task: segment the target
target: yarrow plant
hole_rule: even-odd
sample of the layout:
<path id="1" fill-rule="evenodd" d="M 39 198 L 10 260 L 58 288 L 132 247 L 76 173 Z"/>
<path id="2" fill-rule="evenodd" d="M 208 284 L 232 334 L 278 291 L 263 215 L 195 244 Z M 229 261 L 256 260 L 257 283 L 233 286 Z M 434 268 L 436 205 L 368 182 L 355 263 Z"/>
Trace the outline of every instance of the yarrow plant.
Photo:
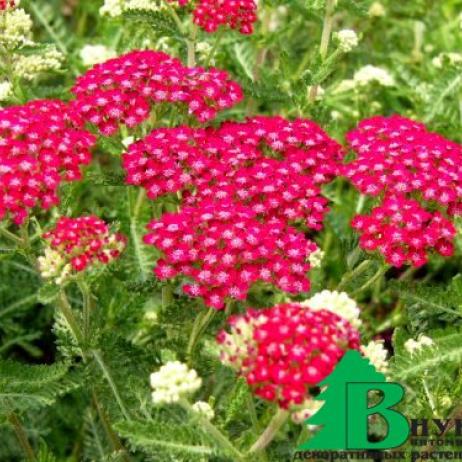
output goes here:
<path id="1" fill-rule="evenodd" d="M 200 28 L 209 33 L 216 32 L 222 25 L 238 31 L 243 34 L 252 34 L 254 24 L 258 20 L 257 12 L 257 2 L 254 0 L 197 0 L 193 2 L 193 20 Z M 185 6 L 189 4 L 189 0 L 178 0 L 180 6 Z M 176 2 L 176 0 L 166 0 L 172 2 Z"/>
<path id="2" fill-rule="evenodd" d="M 90 149 L 95 144 L 95 137 L 75 124 L 68 108 L 63 102 L 51 100 L 37 100 L 22 106 L 12 106 L 0 111 L 0 220 L 9 214 L 16 224 L 22 224 L 28 215 L 30 210 L 37 206 L 47 209 L 59 203 L 58 190 L 60 183 L 76 181 L 82 178 L 81 167 L 90 163 L 91 159 Z"/>
<path id="3" fill-rule="evenodd" d="M 179 60 L 171 57 L 164 53 L 147 50 L 132 52 L 97 65 L 78 78 L 72 90 L 76 97 L 72 105 L 73 110 L 84 120 L 96 126 L 105 137 L 112 135 L 119 130 L 121 126 L 134 127 L 146 120 L 149 116 L 152 104 L 167 103 L 181 103 L 187 105 L 190 113 L 203 123 L 214 118 L 218 112 L 236 105 L 242 99 L 242 92 L 238 84 L 230 79 L 226 72 L 215 69 L 205 70 L 199 67 L 187 68 Z"/>
<path id="4" fill-rule="evenodd" d="M 405 264 L 411 264 L 417 267 L 426 264 L 428 251 L 434 249 L 443 256 L 451 256 L 454 251 L 453 239 L 456 233 L 455 227 L 447 216 L 460 213 L 459 197 L 461 190 L 459 183 L 458 166 L 462 158 L 462 146 L 450 141 L 437 134 L 428 132 L 423 124 L 397 116 L 387 117 L 377 117 L 361 122 L 358 127 L 347 135 L 351 148 L 357 153 L 357 158 L 345 167 L 345 174 L 363 194 L 374 196 L 383 195 L 382 203 L 373 209 L 370 216 L 356 216 L 352 226 L 361 233 L 360 244 L 366 250 L 381 250 L 389 264 L 399 267 Z"/>
<path id="5" fill-rule="evenodd" d="M 416 201 L 398 197 L 386 197 L 381 205 L 374 208 L 370 215 L 359 215 L 354 218 L 352 225 L 360 234 L 360 246 L 369 251 L 378 250 L 384 255 L 387 262 L 393 266 L 400 267 L 404 264 L 410 264 L 417 267 L 424 265 L 428 260 L 428 252 L 433 250 L 446 257 L 453 255 L 454 249 L 453 240 L 456 234 L 456 230 L 452 222 L 447 219 L 439 212 L 430 212 L 426 210 Z"/>
<path id="6" fill-rule="evenodd" d="M 262 223 L 255 218 L 255 214 L 250 209 L 231 203 L 218 204 L 204 204 L 200 207 L 186 207 L 177 213 L 164 214 L 161 219 L 152 221 L 148 226 L 150 233 L 145 236 L 145 242 L 158 248 L 164 255 L 157 263 L 155 274 L 162 280 L 171 279 L 181 275 L 193 281 L 182 286 L 184 292 L 195 297 L 203 297 L 206 305 L 219 309 L 224 308 L 227 299 L 244 300 L 253 284 L 258 281 L 273 284 L 284 291 L 294 294 L 309 291 L 309 282 L 306 275 L 309 269 L 308 256 L 318 247 L 301 233 L 290 227 L 280 220 L 275 219 Z"/>
<path id="7" fill-rule="evenodd" d="M 63 271 L 67 275 L 70 271 L 81 272 L 96 263 L 107 264 L 119 257 L 126 245 L 126 238 L 120 233 L 111 234 L 107 224 L 101 219 L 95 216 L 82 216 L 77 218 L 60 217 L 54 229 L 45 233 L 43 237 L 48 241 L 51 251 L 43 259 L 39 260 L 39 265 L 45 277 L 56 276 L 62 278 Z M 61 264 L 57 267 L 52 258 L 56 255 Z"/>
<path id="8" fill-rule="evenodd" d="M 287 409 L 294 405 L 301 405 L 310 395 L 310 390 L 329 375 L 348 349 L 359 349 L 359 333 L 349 322 L 327 309 L 313 310 L 296 303 L 279 305 L 259 311 L 249 310 L 243 315 L 234 316 L 229 320 L 230 332 L 221 331 L 217 339 L 221 347 L 221 358 L 223 362 L 237 370 L 245 379 L 256 395 L 266 400 L 277 402 L 280 407 Z"/>
<path id="9" fill-rule="evenodd" d="M 339 145 L 328 137 L 316 124 L 307 120 L 298 120 L 290 122 L 278 117 L 273 118 L 257 117 L 242 123 L 225 123 L 218 129 L 192 129 L 188 127 L 179 127 L 171 129 L 157 129 L 145 138 L 131 145 L 123 158 L 123 165 L 127 172 L 127 183 L 145 187 L 149 198 L 154 199 L 166 193 L 184 192 L 185 203 L 189 205 L 199 204 L 203 201 L 230 201 L 250 207 L 259 217 L 284 219 L 293 222 L 301 221 L 309 228 L 317 230 L 321 229 L 328 202 L 321 194 L 319 185 L 329 182 L 338 171 L 343 153 Z"/>

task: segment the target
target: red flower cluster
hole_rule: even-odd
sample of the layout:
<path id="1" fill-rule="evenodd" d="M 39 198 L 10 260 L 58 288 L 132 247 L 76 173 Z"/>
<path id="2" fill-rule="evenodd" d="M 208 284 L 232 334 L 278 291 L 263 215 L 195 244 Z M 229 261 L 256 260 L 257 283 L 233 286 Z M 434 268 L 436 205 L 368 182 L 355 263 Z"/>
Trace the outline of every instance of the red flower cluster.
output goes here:
<path id="1" fill-rule="evenodd" d="M 352 226 L 361 233 L 360 246 L 367 250 L 379 250 L 391 265 L 399 267 L 405 264 L 411 264 L 417 267 L 426 263 L 428 258 L 427 253 L 433 249 L 444 256 L 451 256 L 454 250 L 453 241 L 455 234 L 455 227 L 442 213 L 454 214 L 462 212 L 462 176 L 459 171 L 462 160 L 462 146 L 450 141 L 435 133 L 429 132 L 423 124 L 398 116 L 385 117 L 380 116 L 362 121 L 357 128 L 347 135 L 348 142 L 358 156 L 354 161 L 345 166 L 344 173 L 363 194 L 375 196 L 382 195 L 382 203 L 372 210 L 371 216 L 356 216 Z M 442 211 L 431 212 L 435 205 Z"/>
<path id="2" fill-rule="evenodd" d="M 265 400 L 276 402 L 285 409 L 302 404 L 309 396 L 309 389 L 314 387 L 331 373 L 348 349 L 359 349 L 359 333 L 344 319 L 326 309 L 313 310 L 298 304 L 283 304 L 262 310 L 248 310 L 246 314 L 231 317 L 229 321 L 230 333 L 222 330 L 218 335 L 217 340 L 220 345 L 222 361 L 236 370 L 243 376 L 256 395 Z"/>
<path id="3" fill-rule="evenodd" d="M 435 133 L 428 132 L 423 124 L 398 116 L 376 117 L 361 122 L 358 127 L 347 135 L 348 142 L 358 156 L 356 160 L 346 166 L 345 174 L 363 194 L 377 195 L 383 192 L 402 195 L 412 193 L 418 198 L 436 203 L 453 213 L 461 211 L 462 187 L 462 176 L 459 171 L 462 160 L 462 146 L 450 141 Z"/>
<path id="4" fill-rule="evenodd" d="M 15 224 L 22 224 L 28 215 L 28 210 L 38 205 L 46 209 L 58 203 L 57 191 L 61 182 L 79 180 L 81 176 L 80 167 L 89 163 L 91 159 L 90 149 L 95 142 L 94 136 L 80 128 L 76 128 L 72 122 L 66 105 L 60 101 L 48 100 L 37 100 L 22 106 L 13 106 L 0 111 L 0 220 L 9 212 Z"/>
<path id="5" fill-rule="evenodd" d="M 312 122 L 307 120 L 288 121 L 280 117 L 257 117 L 242 123 L 227 122 L 217 129 L 193 129 L 189 127 L 156 130 L 144 139 L 130 146 L 127 154 L 123 155 L 123 164 L 127 174 L 127 183 L 145 187 L 149 197 L 154 200 L 161 195 L 186 190 L 186 204 L 195 206 L 205 200 L 211 202 L 231 201 L 247 206 L 261 218 L 278 218 L 293 222 L 301 221 L 313 229 L 320 229 L 326 210 L 327 200 L 321 196 L 319 184 L 327 183 L 337 174 L 343 153 L 341 147 Z"/>
<path id="6" fill-rule="evenodd" d="M 227 26 L 244 34 L 251 34 L 253 31 L 253 25 L 257 20 L 257 4 L 255 0 L 198 0 L 195 4 L 193 12 L 194 22 L 205 31 L 209 33 L 213 33 L 221 26 Z M 179 6 L 184 6 L 188 4 L 188 0 L 178 0 Z"/>
<path id="7" fill-rule="evenodd" d="M 65 259 L 69 261 L 72 267 L 76 271 L 83 271 L 90 265 L 98 261 L 104 264 L 108 264 L 119 256 L 125 247 L 126 243 L 126 238 L 120 234 L 111 234 L 108 225 L 101 219 L 95 216 L 84 216 L 76 218 L 61 217 L 52 231 L 45 233 L 43 237 L 49 241 L 51 248 L 59 252 Z"/>
<path id="8" fill-rule="evenodd" d="M 392 265 L 398 267 L 408 263 L 418 267 L 427 263 L 427 252 L 434 249 L 443 256 L 452 256 L 454 249 L 453 242 L 456 232 L 455 226 L 439 212 L 430 212 L 421 207 L 419 202 L 401 197 L 387 197 L 380 206 L 373 209 L 370 215 L 359 215 L 354 218 L 352 226 L 361 233 L 360 244 L 362 248 L 371 251 L 378 249 L 384 254 L 387 262 Z"/>
<path id="9" fill-rule="evenodd" d="M 73 103 L 74 110 L 86 121 L 96 125 L 104 135 L 109 136 L 115 133 L 121 124 L 131 127 L 138 125 L 148 118 L 151 104 L 160 103 L 182 103 L 188 105 L 190 113 L 202 122 L 213 119 L 219 111 L 232 107 L 242 99 L 242 91 L 238 84 L 230 79 L 226 72 L 215 69 L 205 70 L 199 67 L 186 67 L 179 61 L 164 53 L 148 51 L 134 51 L 96 66 L 78 78 L 73 90 L 77 98 Z"/>
<path id="10" fill-rule="evenodd" d="M 211 204 L 204 203 L 199 207 L 186 207 L 177 213 L 166 214 L 159 220 L 152 221 L 148 227 L 151 231 L 144 239 L 147 244 L 154 245 L 163 252 L 164 257 L 158 261 L 155 273 L 160 279 L 170 279 L 182 273 L 194 282 L 183 287 L 184 292 L 192 296 L 204 298 L 206 304 L 217 309 L 223 308 L 227 297 L 244 300 L 252 284 L 259 280 L 273 284 L 290 293 L 297 293 L 309 290 L 309 282 L 305 276 L 310 267 L 306 259 L 316 248 L 315 244 L 307 240 L 303 234 L 288 226 L 283 221 L 275 219 L 262 223 L 255 218 L 255 214 L 248 208 L 233 203 Z"/>

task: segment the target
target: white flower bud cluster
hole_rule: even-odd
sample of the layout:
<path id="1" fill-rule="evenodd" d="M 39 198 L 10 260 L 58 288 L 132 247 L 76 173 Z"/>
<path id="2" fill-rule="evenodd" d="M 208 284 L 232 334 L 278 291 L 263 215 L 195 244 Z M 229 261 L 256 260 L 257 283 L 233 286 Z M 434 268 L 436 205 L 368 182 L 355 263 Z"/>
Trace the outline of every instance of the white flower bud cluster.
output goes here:
<path id="1" fill-rule="evenodd" d="M 325 255 L 325 252 L 323 251 L 318 247 L 316 250 L 309 255 L 308 260 L 311 267 L 312 268 L 317 268 L 321 267 L 322 261 Z"/>
<path id="2" fill-rule="evenodd" d="M 83 47 L 80 51 L 80 56 L 82 63 L 86 66 L 92 66 L 96 64 L 104 62 L 112 58 L 116 57 L 116 51 L 102 44 L 98 44 L 94 45 L 88 44 Z"/>
<path id="3" fill-rule="evenodd" d="M 339 48 L 342 52 L 347 53 L 351 51 L 358 46 L 359 40 L 357 35 L 355 31 L 350 29 L 346 29 L 339 31 L 336 35 L 338 42 Z"/>
<path id="4" fill-rule="evenodd" d="M 395 83 L 394 79 L 387 70 L 374 66 L 370 65 L 366 65 L 358 70 L 354 75 L 354 81 L 360 86 L 365 86 L 373 82 L 375 82 L 385 87 L 389 87 L 394 85 Z"/>
<path id="5" fill-rule="evenodd" d="M 169 403 L 177 403 L 182 397 L 195 392 L 200 388 L 202 381 L 195 370 L 189 369 L 187 365 L 178 361 L 171 361 L 163 365 L 157 372 L 150 374 L 150 384 L 153 389 L 152 396 L 153 402 L 157 404 Z"/>
<path id="6" fill-rule="evenodd" d="M 133 10 L 156 11 L 160 11 L 166 9 L 166 5 L 158 0 L 105 0 L 103 5 L 99 11 L 101 16 L 116 17 L 120 16 L 126 11 Z"/>
<path id="7" fill-rule="evenodd" d="M 0 82 L 0 101 L 6 101 L 12 94 L 12 87 L 11 83 L 7 81 L 2 81 L 4 82 Z"/>
<path id="8" fill-rule="evenodd" d="M 198 401 L 192 405 L 192 409 L 196 412 L 204 417 L 209 421 L 213 419 L 215 415 L 213 408 L 206 402 L 202 401 Z"/>
<path id="9" fill-rule="evenodd" d="M 71 265 L 65 262 L 65 260 L 62 255 L 58 252 L 50 248 L 46 248 L 44 256 L 38 257 L 38 267 L 42 278 L 47 279 L 53 279 L 57 285 L 61 285 L 71 273 Z"/>
<path id="10" fill-rule="evenodd" d="M 32 80 L 42 73 L 53 71 L 58 71 L 61 67 L 64 57 L 62 53 L 57 50 L 55 46 L 50 46 L 43 54 L 23 56 L 17 56 L 14 65 L 14 71 L 16 75 L 26 80 Z"/>
<path id="11" fill-rule="evenodd" d="M 390 87 L 395 85 L 395 80 L 391 74 L 386 70 L 382 68 L 370 65 L 366 65 L 358 70 L 354 75 L 353 79 L 346 79 L 341 81 L 334 90 L 335 94 L 347 92 L 374 83 L 384 87 Z"/>
<path id="12" fill-rule="evenodd" d="M 421 335 L 418 340 L 410 339 L 404 343 L 404 347 L 409 354 L 413 356 L 420 351 L 425 348 L 430 348 L 434 346 L 434 342 L 429 336 Z"/>
<path id="13" fill-rule="evenodd" d="M 308 307 L 314 310 L 319 310 L 323 309 L 328 310 L 347 320 L 353 327 L 357 328 L 361 327 L 362 323 L 360 319 L 360 309 L 357 304 L 356 301 L 349 297 L 347 293 L 343 292 L 325 290 L 318 293 L 309 299 L 301 303 L 302 306 Z"/>
<path id="14" fill-rule="evenodd" d="M 237 370 L 241 370 L 243 361 L 247 358 L 249 349 L 254 342 L 253 335 L 254 331 L 257 326 L 266 322 L 267 317 L 262 315 L 255 318 L 247 319 L 239 318 L 231 327 L 231 333 L 223 332 L 223 338 L 220 342 L 220 358 L 223 363 Z"/>
<path id="15" fill-rule="evenodd" d="M 372 340 L 367 345 L 363 345 L 359 348 L 361 352 L 379 372 L 386 373 L 388 369 L 388 359 L 387 361 L 388 353 L 386 349 L 385 349 L 383 341 L 376 341 Z"/>
<path id="16" fill-rule="evenodd" d="M 5 10 L 0 13 L 0 44 L 9 49 L 14 49 L 31 42 L 31 33 L 33 24 L 30 16 L 22 9 L 14 9 L 12 10 Z"/>
<path id="17" fill-rule="evenodd" d="M 309 399 L 304 402 L 297 410 L 291 413 L 291 419 L 294 423 L 298 424 L 302 424 L 309 418 L 317 412 L 323 405 L 323 401 L 317 401 L 313 399 Z M 308 427 L 314 427 L 313 425 Z"/>

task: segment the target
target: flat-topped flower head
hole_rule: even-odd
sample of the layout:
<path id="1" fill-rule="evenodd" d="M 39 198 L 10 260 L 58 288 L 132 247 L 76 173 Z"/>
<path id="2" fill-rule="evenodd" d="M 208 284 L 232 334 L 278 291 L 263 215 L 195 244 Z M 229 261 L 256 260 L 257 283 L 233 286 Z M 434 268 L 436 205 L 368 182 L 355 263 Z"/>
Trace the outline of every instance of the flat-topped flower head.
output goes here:
<path id="1" fill-rule="evenodd" d="M 398 267 L 408 264 L 419 267 L 427 263 L 429 252 L 434 251 L 443 256 L 451 256 L 454 251 L 454 238 L 456 234 L 455 226 L 439 212 L 430 212 L 424 209 L 417 201 L 406 199 L 402 197 L 386 197 L 381 205 L 373 209 L 369 215 L 358 215 L 353 219 L 352 227 L 360 233 L 360 247 L 368 251 L 378 251 L 384 255 L 386 261 L 391 265 Z"/>
<path id="2" fill-rule="evenodd" d="M 81 167 L 90 163 L 91 159 L 90 149 L 95 143 L 95 137 L 73 123 L 66 105 L 60 101 L 50 100 L 36 100 L 21 106 L 12 106 L 0 111 L 0 220 L 9 215 L 16 224 L 22 224 L 33 207 L 47 209 L 59 203 L 58 190 L 61 183 L 81 180 Z"/>
<path id="3" fill-rule="evenodd" d="M 296 294 L 310 290 L 307 273 L 310 268 L 308 260 L 310 253 L 316 249 L 316 244 L 306 239 L 304 234 L 290 227 L 283 221 L 274 219 L 263 222 L 258 221 L 250 209 L 234 203 L 212 204 L 203 203 L 197 207 L 185 207 L 177 213 L 164 214 L 161 219 L 152 221 L 148 226 L 150 232 L 145 237 L 145 242 L 158 248 L 163 254 L 154 271 L 157 277 L 162 280 L 183 276 L 192 282 L 183 286 L 183 291 L 191 296 L 203 298 L 206 305 L 219 309 L 224 308 L 225 302 L 230 299 L 244 300 L 253 284 L 258 281 L 272 284 L 286 292 Z"/>
<path id="4" fill-rule="evenodd" d="M 213 33 L 223 26 L 236 30 L 243 34 L 252 34 L 254 24 L 257 20 L 257 0 L 197 0 L 193 2 L 193 22 L 206 32 Z M 188 4 L 190 0 L 166 0 L 172 2 L 177 2 L 180 6 L 184 6 Z"/>
<path id="5" fill-rule="evenodd" d="M 127 239 L 119 233 L 111 233 L 108 225 L 101 218 L 91 215 L 76 218 L 60 217 L 54 229 L 44 234 L 44 238 L 48 243 L 54 254 L 60 257 L 60 264 L 54 266 L 53 271 L 50 272 L 50 268 L 45 265 L 50 262 L 50 258 L 42 260 L 41 271 L 44 277 L 61 277 L 60 272 L 65 268 L 66 274 L 83 271 L 96 264 L 108 264 L 119 257 L 126 245 Z"/>
<path id="6" fill-rule="evenodd" d="M 277 218 L 293 223 L 303 223 L 309 228 L 317 230 L 321 229 L 328 202 L 321 194 L 319 185 L 329 182 L 338 171 L 343 154 L 340 146 L 330 138 L 313 122 L 301 119 L 291 122 L 279 117 L 257 117 L 242 123 L 227 122 L 217 129 L 193 129 L 189 127 L 180 127 L 155 130 L 145 138 L 131 145 L 123 158 L 128 183 L 144 187 L 152 200 L 164 194 L 183 191 L 186 204 L 193 206 L 205 201 L 216 202 L 231 201 L 248 207 L 261 219 Z"/>
<path id="7" fill-rule="evenodd" d="M 331 373 L 348 349 L 359 349 L 359 333 L 348 321 L 328 310 L 312 310 L 297 303 L 283 304 L 261 310 L 248 310 L 245 314 L 234 316 L 229 319 L 229 331 L 224 330 L 219 333 L 217 338 L 220 348 L 223 363 L 235 369 L 246 381 L 256 395 L 265 400 L 277 402 L 280 407 L 286 409 L 296 409 L 310 398 L 310 389 L 315 387 Z"/>
<path id="8" fill-rule="evenodd" d="M 152 105 L 160 103 L 185 104 L 193 115 L 202 123 L 214 118 L 218 112 L 233 106 L 242 99 L 242 91 L 239 85 L 230 79 L 227 72 L 212 68 L 208 70 L 198 67 L 186 67 L 178 60 L 164 53 L 147 50 L 145 51 L 135 51 L 96 65 L 79 78 L 72 90 L 76 97 L 72 107 L 84 120 L 96 126 L 106 137 L 114 134 L 121 126 L 134 127 L 146 120 L 149 116 Z"/>
<path id="9" fill-rule="evenodd" d="M 385 117 L 379 116 L 361 122 L 358 127 L 347 135 L 348 142 L 357 155 L 356 159 L 345 167 L 345 174 L 363 194 L 376 195 L 383 193 L 402 195 L 412 195 L 419 199 L 438 204 L 452 213 L 461 213 L 462 179 L 459 171 L 462 160 L 462 146 L 426 129 L 423 124 L 398 116 Z"/>

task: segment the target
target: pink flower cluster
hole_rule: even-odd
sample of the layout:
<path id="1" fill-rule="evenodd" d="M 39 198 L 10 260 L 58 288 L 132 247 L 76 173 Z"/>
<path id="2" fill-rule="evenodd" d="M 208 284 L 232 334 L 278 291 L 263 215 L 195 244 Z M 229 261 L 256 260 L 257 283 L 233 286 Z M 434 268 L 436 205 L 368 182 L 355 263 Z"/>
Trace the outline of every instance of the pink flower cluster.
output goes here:
<path id="1" fill-rule="evenodd" d="M 77 99 L 72 103 L 73 108 L 83 120 L 96 126 L 104 135 L 109 136 L 115 133 L 121 124 L 132 127 L 140 124 L 149 117 L 151 104 L 160 103 L 182 103 L 188 106 L 190 114 L 194 115 L 202 123 L 214 118 L 217 112 L 233 106 L 243 98 L 241 87 L 237 83 L 231 80 L 226 72 L 216 69 L 205 70 L 199 67 L 186 67 L 178 60 L 164 53 L 147 50 L 145 51 L 135 51 L 97 65 L 78 78 L 72 90 Z"/>
<path id="2" fill-rule="evenodd" d="M 301 224 L 303 229 L 321 229 L 328 202 L 321 194 L 319 186 L 330 181 L 338 172 L 343 154 L 341 146 L 331 139 L 313 122 L 301 119 L 291 122 L 279 117 L 256 117 L 242 123 L 228 122 L 218 128 L 198 129 L 183 127 L 155 130 L 144 139 L 131 145 L 123 156 L 123 165 L 127 173 L 127 183 L 145 187 L 151 200 L 168 193 L 182 192 L 184 208 L 176 214 L 170 214 L 150 223 L 146 242 L 162 251 L 164 256 L 158 263 L 154 273 L 161 279 L 173 278 L 179 275 L 192 279 L 194 284 L 184 285 L 184 291 L 190 295 L 203 297 L 207 305 L 221 309 L 228 298 L 245 299 L 251 286 L 258 280 L 270 283 L 289 293 L 299 293 L 310 289 L 306 273 L 310 268 L 308 258 L 318 247 L 303 234 L 291 226 Z"/>
<path id="3" fill-rule="evenodd" d="M 22 106 L 12 106 L 0 111 L 0 219 L 4 218 L 8 212 L 16 224 L 22 224 L 28 215 L 28 210 L 38 206 L 47 209 L 59 203 L 57 192 L 62 181 L 75 181 L 81 179 L 80 166 L 88 164 L 91 160 L 90 148 L 96 143 L 94 136 L 73 124 L 67 106 L 60 101 L 48 100 L 37 100 Z"/>
<path id="4" fill-rule="evenodd" d="M 309 396 L 309 390 L 318 384 L 331 373 L 348 349 L 359 349 L 359 333 L 349 322 L 326 309 L 315 310 L 296 304 L 282 304 L 262 310 L 249 310 L 243 315 L 232 316 L 229 320 L 229 333 L 224 330 L 219 333 L 217 338 L 221 351 L 221 358 L 224 363 L 234 368 L 245 379 L 256 395 L 265 400 L 276 402 L 285 409 L 302 404 Z"/>
<path id="5" fill-rule="evenodd" d="M 49 241 L 51 248 L 59 252 L 65 259 L 69 261 L 72 267 L 76 271 L 82 271 L 96 262 L 107 264 L 119 257 L 126 245 L 126 237 L 120 234 L 111 234 L 108 225 L 101 219 L 95 216 L 82 216 L 77 218 L 61 217 L 58 221 L 54 229 L 44 234 L 44 238 Z"/>
<path id="6" fill-rule="evenodd" d="M 381 205 L 373 209 L 370 215 L 359 215 L 354 218 L 352 225 L 361 235 L 360 244 L 363 249 L 370 251 L 379 250 L 385 257 L 387 262 L 396 267 L 400 267 L 404 264 L 411 264 L 418 267 L 426 264 L 428 259 L 427 252 L 434 249 L 443 256 L 452 256 L 454 249 L 453 242 L 456 232 L 454 225 L 439 212 L 428 212 L 417 201 L 398 197 L 386 197 Z"/>
<path id="7" fill-rule="evenodd" d="M 371 216 L 359 216 L 354 219 L 353 226 L 362 234 L 360 244 L 366 250 L 379 250 L 390 264 L 399 267 L 404 264 L 419 266 L 427 262 L 427 253 L 433 249 L 445 257 L 453 254 L 454 225 L 443 214 L 460 214 L 462 210 L 462 176 L 460 172 L 462 161 L 462 146 L 450 141 L 435 133 L 429 132 L 423 124 L 398 116 L 384 117 L 378 116 L 361 122 L 358 127 L 347 135 L 348 143 L 357 155 L 356 159 L 344 167 L 344 174 L 363 195 L 382 196 L 382 204 L 373 210 Z M 441 211 L 431 212 L 436 206 Z"/>
<path id="8" fill-rule="evenodd" d="M 455 213 L 461 210 L 462 188 L 462 175 L 459 170 L 462 160 L 462 146 L 446 139 L 439 134 L 428 132 L 423 124 L 398 116 L 376 117 L 362 121 L 357 128 L 347 135 L 348 142 L 357 155 L 356 160 L 346 166 L 345 174 L 362 193 L 370 195 L 377 195 L 384 192 L 393 194 L 404 195 L 414 194 L 416 198 L 437 203 L 451 213 Z"/>
<path id="9" fill-rule="evenodd" d="M 123 164 L 127 174 L 127 183 L 144 187 L 152 200 L 164 194 L 184 191 L 186 205 L 196 206 L 203 201 L 215 202 L 230 201 L 247 206 L 261 218 L 278 218 L 293 222 L 304 222 L 309 228 L 320 230 L 328 202 L 321 194 L 319 185 L 329 182 L 338 172 L 343 153 L 342 148 L 311 121 L 301 119 L 291 122 L 279 117 L 257 117 L 242 123 L 227 122 L 217 129 L 194 129 L 187 127 L 155 130 L 144 139 L 131 145 L 123 158 Z"/>
<path id="10" fill-rule="evenodd" d="M 316 248 L 315 244 L 307 240 L 303 234 L 288 226 L 281 220 L 273 219 L 263 223 L 257 220 L 254 213 L 248 208 L 234 203 L 210 204 L 205 203 L 198 207 L 185 207 L 177 213 L 166 214 L 159 220 L 152 221 L 148 227 L 151 232 L 145 236 L 145 242 L 150 245 L 154 245 L 163 252 L 164 257 L 158 261 L 155 273 L 159 279 L 170 279 L 182 273 L 194 282 L 183 286 L 184 293 L 196 297 L 202 297 L 207 305 L 219 309 L 223 308 L 227 298 L 243 300 L 254 282 L 261 281 L 272 284 L 290 293 L 297 293 L 309 290 L 309 282 L 305 276 L 310 267 L 306 260 Z"/>
<path id="11" fill-rule="evenodd" d="M 257 4 L 255 0 L 196 0 L 193 12 L 194 22 L 205 31 L 209 33 L 216 32 L 219 27 L 223 26 L 227 26 L 244 34 L 251 34 L 253 31 L 253 25 L 257 20 Z M 188 0 L 178 0 L 179 6 L 184 6 L 188 4 Z"/>

